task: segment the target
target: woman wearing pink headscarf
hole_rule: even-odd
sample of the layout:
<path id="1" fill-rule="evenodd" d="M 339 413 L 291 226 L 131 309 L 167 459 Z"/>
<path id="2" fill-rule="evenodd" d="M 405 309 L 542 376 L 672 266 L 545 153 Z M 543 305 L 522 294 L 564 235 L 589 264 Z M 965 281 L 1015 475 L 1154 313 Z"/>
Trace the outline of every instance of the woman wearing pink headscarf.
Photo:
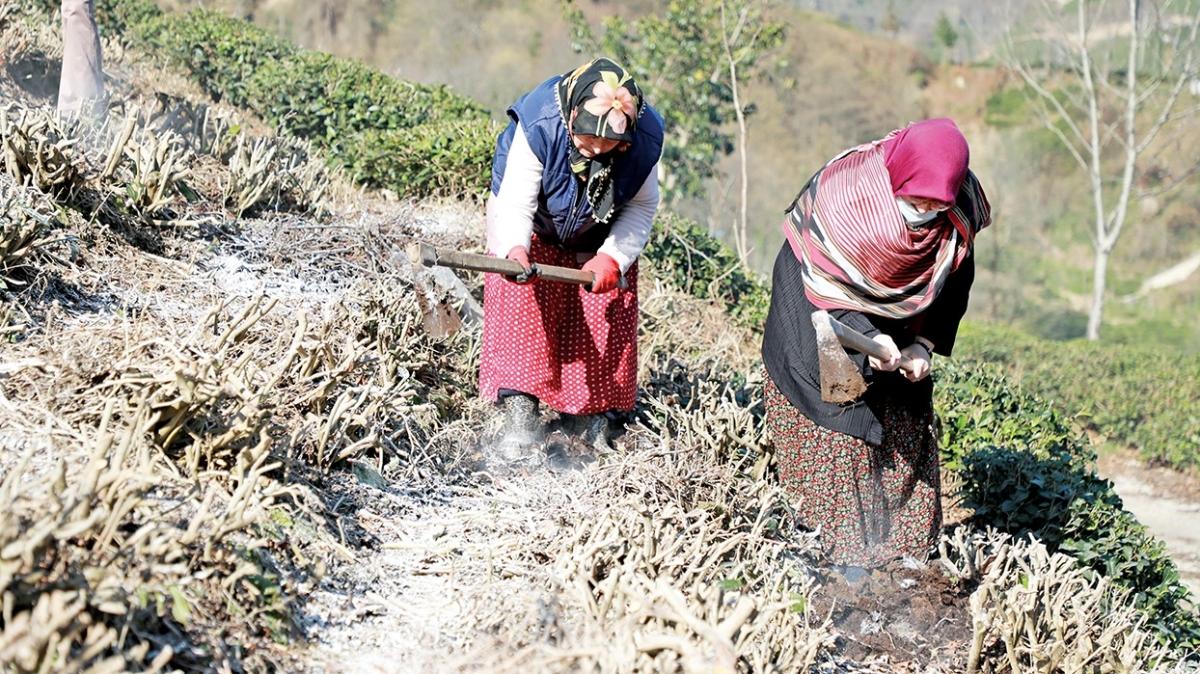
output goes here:
<path id="1" fill-rule="evenodd" d="M 873 567 L 906 555 L 925 560 L 939 537 L 941 518 L 938 452 L 933 426 L 931 367 L 934 353 L 950 356 L 974 275 L 973 244 L 976 233 L 990 223 L 990 208 L 979 182 L 968 169 L 969 149 L 965 138 L 950 118 L 920 121 L 876 141 L 851 149 L 834 158 L 810 178 L 788 210 L 783 227 L 787 240 L 777 258 L 762 352 L 767 375 L 765 389 L 767 424 L 777 448 L 780 481 L 794 498 L 804 524 L 821 532 L 823 545 L 832 562 L 849 567 Z M 870 386 L 862 398 L 845 405 L 825 403 L 820 396 L 817 348 L 810 315 L 819 308 L 883 345 L 892 357 L 883 362 L 849 351 Z M 898 369 L 901 353 L 914 363 L 910 371 Z"/>

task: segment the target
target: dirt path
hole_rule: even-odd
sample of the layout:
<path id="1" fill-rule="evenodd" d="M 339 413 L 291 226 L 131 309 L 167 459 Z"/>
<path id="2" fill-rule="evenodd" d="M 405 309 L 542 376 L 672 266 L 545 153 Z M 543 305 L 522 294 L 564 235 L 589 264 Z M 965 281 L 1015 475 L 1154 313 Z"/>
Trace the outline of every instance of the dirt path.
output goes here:
<path id="1" fill-rule="evenodd" d="M 507 616 L 494 610 L 509 602 L 497 601 L 497 595 L 508 595 L 515 610 L 519 605 L 542 607 L 552 619 L 553 609 L 546 604 L 545 574 L 530 568 L 513 568 L 514 561 L 497 552 L 507 537 L 551 537 L 562 528 L 562 521 L 537 516 L 549 510 L 566 510 L 587 487 L 578 474 L 535 473 L 464 485 L 447 485 L 444 489 L 413 491 L 392 484 L 379 489 L 351 483 L 344 484 L 342 509 L 374 544 L 354 551 L 356 558 L 307 599 L 307 628 L 314 641 L 304 671 L 315 672 L 452 672 L 477 670 L 479 663 L 503 661 L 504 642 L 489 644 L 489 657 L 461 657 L 465 645 L 479 642 L 479 635 L 500 627 Z"/>
<path id="2" fill-rule="evenodd" d="M 330 489 L 341 517 L 355 532 L 359 544 L 347 550 L 350 555 L 304 602 L 304 629 L 311 643 L 294 665 L 307 674 L 332 672 L 391 673 L 556 672 L 573 670 L 571 653 L 595 648 L 594 635 L 580 634 L 586 627 L 574 621 L 566 588 L 570 581 L 544 556 L 514 554 L 507 548 L 550 546 L 553 539 L 570 535 L 576 522 L 604 510 L 597 498 L 593 465 L 553 466 L 493 474 L 485 471 L 437 488 L 408 489 L 396 483 L 371 485 L 345 472 Z M 814 597 L 820 614 L 834 617 L 837 644 L 821 666 L 831 674 L 878 674 L 915 671 L 938 674 L 959 670 L 969 623 L 965 614 L 965 593 L 947 591 L 947 580 L 937 568 L 909 560 L 914 566 L 895 565 L 851 586 L 836 577 Z M 630 643 L 611 643 L 614 653 L 630 647 Z"/>
<path id="3" fill-rule="evenodd" d="M 1200 484 L 1174 471 L 1145 465 L 1134 454 L 1127 452 L 1114 452 L 1101 458 L 1098 468 L 1100 475 L 1112 481 L 1126 508 L 1153 532 L 1165 542 L 1171 557 L 1179 567 L 1182 581 L 1194 592 L 1200 594 Z"/>

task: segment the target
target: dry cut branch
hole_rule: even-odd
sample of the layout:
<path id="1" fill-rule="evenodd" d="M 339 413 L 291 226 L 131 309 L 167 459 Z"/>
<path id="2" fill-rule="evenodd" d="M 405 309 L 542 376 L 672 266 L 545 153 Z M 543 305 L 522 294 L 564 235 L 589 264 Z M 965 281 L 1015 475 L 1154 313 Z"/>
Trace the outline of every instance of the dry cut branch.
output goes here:
<path id="1" fill-rule="evenodd" d="M 1087 570 L 1066 554 L 1052 554 L 1038 541 L 1017 541 L 996 532 L 969 533 L 964 529 L 941 543 L 942 564 L 952 576 L 980 583 L 969 599 L 973 630 L 967 673 L 988 672 L 1019 674 L 1064 673 L 1096 671 L 1117 674 L 1187 672 L 1182 656 L 1161 645 L 1127 592 L 1112 586 L 1106 579 Z"/>

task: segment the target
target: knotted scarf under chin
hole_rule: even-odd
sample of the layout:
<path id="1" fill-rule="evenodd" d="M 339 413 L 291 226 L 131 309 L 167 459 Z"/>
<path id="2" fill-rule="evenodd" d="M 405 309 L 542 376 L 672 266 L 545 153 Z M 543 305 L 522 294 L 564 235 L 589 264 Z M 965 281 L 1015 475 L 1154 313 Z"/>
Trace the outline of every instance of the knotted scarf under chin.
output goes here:
<path id="1" fill-rule="evenodd" d="M 598 58 L 563 76 L 558 85 L 559 106 L 563 121 L 571 134 L 585 134 L 632 144 L 636 136 L 637 122 L 645 107 L 642 94 L 636 83 L 623 67 L 607 58 Z M 571 141 L 569 149 L 569 160 L 572 172 L 585 182 L 585 194 L 592 208 L 594 219 L 599 223 L 607 223 L 615 211 L 614 174 L 614 153 L 586 158 Z"/>

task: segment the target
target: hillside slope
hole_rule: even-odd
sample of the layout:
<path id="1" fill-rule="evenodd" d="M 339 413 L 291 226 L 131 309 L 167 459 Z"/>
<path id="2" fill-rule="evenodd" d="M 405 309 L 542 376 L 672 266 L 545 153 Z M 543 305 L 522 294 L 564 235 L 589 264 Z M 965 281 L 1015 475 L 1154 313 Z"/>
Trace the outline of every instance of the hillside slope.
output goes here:
<path id="1" fill-rule="evenodd" d="M 638 407 L 613 454 L 597 457 L 559 435 L 547 466 L 515 471 L 490 457 L 491 408 L 473 396 L 479 348 L 478 325 L 441 340 L 422 329 L 416 281 L 402 251 L 415 238 L 459 249 L 475 249 L 482 217 L 477 203 L 427 198 L 403 202 L 353 188 L 313 147 L 223 103 L 151 54 L 109 38 L 113 101 L 98 127 L 57 119 L 47 111 L 54 90 L 4 72 L 2 212 L 0 391 L 0 593 L 4 598 L 1 671 L 522 671 L 796 671 L 859 672 L 1045 669 L 1052 642 L 1065 663 L 1097 661 L 1117 672 L 1185 670 L 1183 649 L 1196 641 L 1194 610 L 1161 550 L 1090 470 L 1091 455 L 1059 417 L 988 369 L 946 370 L 939 402 L 947 475 L 967 507 L 947 530 L 937 560 L 900 562 L 851 588 L 829 567 L 771 475 L 770 444 L 763 431 L 755 333 L 727 313 L 728 302 L 692 296 L 729 282 L 728 269 L 646 256 Z M 5 63 L 52 72 L 62 46 L 39 2 L 0 4 L 0 37 Z M 656 250 L 713 245 L 683 221 L 669 219 Z"/>
<path id="2" fill-rule="evenodd" d="M 749 215 L 755 269 L 767 273 L 780 244 L 780 213 L 809 174 L 838 150 L 874 138 L 913 119 L 948 114 L 960 122 L 972 143 L 974 167 L 987 188 L 996 213 L 996 226 L 979 238 L 981 274 L 971 311 L 975 318 L 1016 325 L 1036 335 L 1060 340 L 1083 335 L 1090 288 L 1089 195 L 1074 163 L 1038 123 L 1015 82 L 993 66 L 942 65 L 929 51 L 929 42 L 870 29 L 859 20 L 876 14 L 886 2 L 816 3 L 805 0 L 776 5 L 775 18 L 787 26 L 787 37 L 767 80 L 749 85 L 745 97 L 756 110 L 750 117 L 750 182 Z M 214 3 L 301 43 L 368 61 L 383 70 L 422 82 L 446 82 L 482 102 L 497 119 L 514 97 L 552 73 L 568 70 L 582 55 L 573 55 L 558 3 L 548 0 L 494 4 L 453 0 L 436 8 L 410 3 L 358 3 L 336 12 L 328 4 L 277 1 Z M 1192 178 L 1180 191 L 1139 202 L 1113 261 L 1106 340 L 1131 345 L 1149 338 L 1174 349 L 1200 348 L 1200 330 L 1184 317 L 1200 312 L 1200 272 L 1172 287 L 1134 296 L 1143 281 L 1200 251 L 1200 230 L 1195 227 L 1200 182 Z M 896 3 L 906 27 L 919 32 L 943 10 L 956 21 L 958 5 L 970 25 L 982 26 L 983 37 L 963 34 L 964 50 L 980 52 L 999 30 L 1008 9 L 981 3 Z M 712 183 L 707 201 L 688 204 L 685 212 L 726 238 L 737 216 L 736 159 L 720 158 L 725 177 Z M 1151 172 L 1175 175 L 1173 164 L 1200 151 L 1193 133 L 1168 144 Z M 595 25 L 612 12 L 633 15 L 653 9 L 653 2 L 580 3 Z"/>

